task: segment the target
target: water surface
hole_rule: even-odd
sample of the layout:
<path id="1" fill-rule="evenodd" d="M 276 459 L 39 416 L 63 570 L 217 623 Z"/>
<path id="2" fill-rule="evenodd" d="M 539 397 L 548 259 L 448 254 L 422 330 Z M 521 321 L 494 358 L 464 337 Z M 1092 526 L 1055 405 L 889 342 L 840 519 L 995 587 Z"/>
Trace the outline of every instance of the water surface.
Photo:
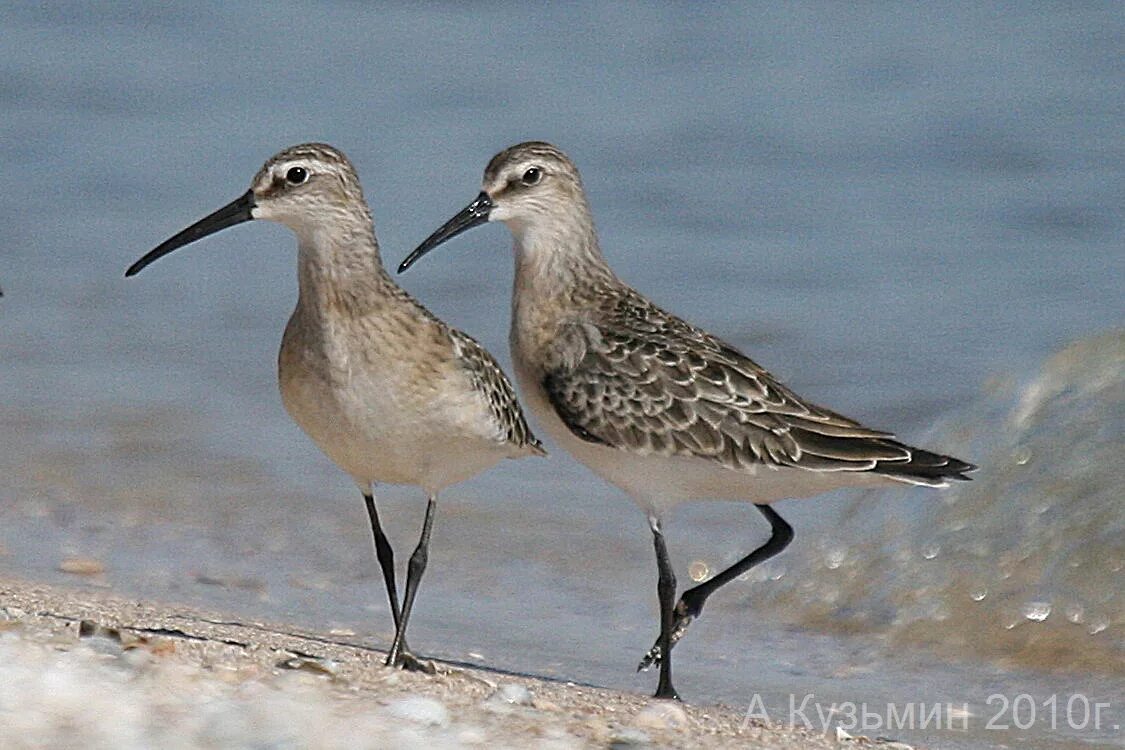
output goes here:
<path id="1" fill-rule="evenodd" d="M 1125 105 L 1121 51 L 1125 20 L 1117 6 L 800 5 L 769 9 L 594 3 L 550 9 L 508 4 L 415 8 L 286 4 L 14 9 L 5 12 L 0 60 L 0 150 L 7 178 L 0 213 L 0 570 L 30 578 L 75 582 L 56 568 L 69 555 L 104 561 L 103 584 L 135 596 L 171 599 L 389 643 L 390 626 L 358 493 L 285 416 L 275 389 L 275 350 L 295 296 L 294 239 L 276 225 L 241 226 L 168 258 L 127 282 L 123 268 L 162 239 L 242 192 L 263 160 L 286 145 L 315 138 L 343 147 L 359 168 L 390 265 L 478 192 L 481 169 L 495 150 L 529 137 L 556 141 L 581 167 L 608 258 L 623 277 L 666 307 L 724 336 L 815 401 L 982 465 L 975 482 L 944 493 L 905 489 L 780 503 L 798 534 L 787 554 L 722 591 L 678 650 L 678 687 L 690 700 L 749 705 L 755 693 L 781 721 L 791 693 L 831 701 L 971 704 L 970 732 L 889 731 L 941 745 L 1120 743 L 1120 728 L 1052 728 L 1040 716 L 1027 731 L 984 731 L 991 693 L 1109 701 L 1114 723 L 1125 724 L 1125 595 L 1122 591 L 1123 468 Z M 557 450 L 549 461 L 511 462 L 445 493 L 412 642 L 436 655 L 644 692 L 655 680 L 632 669 L 655 635 L 655 572 L 645 519 L 624 497 Z M 438 314 L 476 336 L 506 364 L 510 237 L 498 225 L 470 232 L 401 279 Z M 752 507 L 702 503 L 677 509 L 667 532 L 681 579 L 728 565 L 762 540 L 765 526 Z M 392 538 L 405 559 L 422 518 L 419 491 L 388 487 L 379 494 Z"/>

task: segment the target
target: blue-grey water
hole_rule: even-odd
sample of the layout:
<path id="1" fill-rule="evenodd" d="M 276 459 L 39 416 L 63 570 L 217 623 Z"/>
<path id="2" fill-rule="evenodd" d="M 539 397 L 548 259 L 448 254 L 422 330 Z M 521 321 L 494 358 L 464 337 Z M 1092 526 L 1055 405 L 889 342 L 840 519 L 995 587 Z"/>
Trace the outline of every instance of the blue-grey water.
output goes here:
<path id="1" fill-rule="evenodd" d="M 1120 746 L 1125 728 L 1125 302 L 1125 14 L 1118 3 L 891 4 L 478 4 L 240 3 L 7 5 L 0 18 L 0 572 L 41 580 L 82 583 L 57 569 L 66 557 L 96 558 L 108 567 L 92 586 L 356 635 L 385 646 L 392 632 L 359 494 L 286 417 L 275 390 L 275 350 L 296 294 L 294 238 L 278 225 L 244 225 L 182 251 L 126 282 L 124 268 L 162 239 L 244 191 L 263 160 L 290 143 L 323 139 L 345 149 L 360 170 L 388 265 L 476 195 L 483 165 L 496 150 L 531 137 L 557 142 L 581 167 L 608 258 L 624 278 L 662 304 L 747 350 L 804 395 L 877 426 L 981 464 L 976 481 L 942 493 L 904 489 L 779 503 L 798 531 L 789 552 L 717 594 L 677 651 L 678 688 L 689 700 L 749 707 L 756 693 L 775 722 L 804 697 L 917 710 L 915 725 L 868 731 L 943 745 Z M 655 635 L 655 569 L 645 520 L 629 501 L 556 449 L 549 461 L 510 462 L 445 493 L 411 637 L 420 652 L 647 693 L 655 677 L 632 672 Z M 460 238 L 400 279 L 434 311 L 479 339 L 505 362 L 511 263 L 507 230 L 493 225 Z M 764 524 L 751 507 L 702 503 L 678 508 L 668 532 L 681 580 L 721 568 L 763 540 Z M 421 522 L 421 491 L 388 486 L 379 495 L 391 536 L 404 559 Z M 970 707 L 952 731 L 916 720 L 935 704 Z M 1098 725 L 1065 711 L 1104 702 Z"/>

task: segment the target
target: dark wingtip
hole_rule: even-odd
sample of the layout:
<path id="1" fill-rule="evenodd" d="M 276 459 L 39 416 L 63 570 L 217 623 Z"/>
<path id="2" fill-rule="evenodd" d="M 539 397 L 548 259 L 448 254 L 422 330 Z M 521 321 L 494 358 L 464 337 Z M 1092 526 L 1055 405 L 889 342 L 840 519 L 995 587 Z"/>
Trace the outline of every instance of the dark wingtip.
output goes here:
<path id="1" fill-rule="evenodd" d="M 940 486 L 948 480 L 965 481 L 973 481 L 967 474 L 978 469 L 976 465 L 953 457 L 903 445 L 911 451 L 911 458 L 907 463 L 889 462 L 878 462 L 874 471 L 905 481 L 911 481 L 934 486 Z"/>
<path id="2" fill-rule="evenodd" d="M 964 475 L 978 469 L 977 465 L 948 456 L 945 456 L 946 462 L 941 468 L 947 478 L 962 481 L 972 481 L 971 477 Z"/>

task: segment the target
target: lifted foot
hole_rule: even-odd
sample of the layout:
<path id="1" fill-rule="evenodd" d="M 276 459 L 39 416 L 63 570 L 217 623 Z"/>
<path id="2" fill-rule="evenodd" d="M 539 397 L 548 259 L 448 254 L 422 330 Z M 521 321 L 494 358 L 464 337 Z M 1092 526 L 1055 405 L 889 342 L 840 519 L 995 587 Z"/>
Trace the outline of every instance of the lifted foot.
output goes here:
<path id="1" fill-rule="evenodd" d="M 684 612 L 684 608 L 682 600 L 675 609 L 676 617 L 671 635 L 671 646 L 675 645 L 683 636 L 694 617 Z M 644 671 L 655 665 L 659 665 L 663 657 L 659 636 L 652 648 L 647 652 L 638 665 L 637 672 Z M 675 697 L 658 695 L 654 697 Z"/>

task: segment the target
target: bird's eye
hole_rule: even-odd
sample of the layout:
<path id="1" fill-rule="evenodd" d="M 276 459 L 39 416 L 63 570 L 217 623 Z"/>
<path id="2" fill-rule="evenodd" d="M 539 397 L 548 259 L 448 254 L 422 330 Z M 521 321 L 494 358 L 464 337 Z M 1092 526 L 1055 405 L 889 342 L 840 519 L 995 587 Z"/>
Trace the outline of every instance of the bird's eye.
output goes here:
<path id="1" fill-rule="evenodd" d="M 308 172 L 305 168 L 297 166 L 289 169 L 286 174 L 286 178 L 287 182 L 293 185 L 298 185 L 304 183 L 308 178 Z"/>
<path id="2" fill-rule="evenodd" d="M 531 167 L 524 172 L 521 179 L 522 183 L 529 186 L 539 183 L 542 177 L 542 170 L 538 167 Z"/>

